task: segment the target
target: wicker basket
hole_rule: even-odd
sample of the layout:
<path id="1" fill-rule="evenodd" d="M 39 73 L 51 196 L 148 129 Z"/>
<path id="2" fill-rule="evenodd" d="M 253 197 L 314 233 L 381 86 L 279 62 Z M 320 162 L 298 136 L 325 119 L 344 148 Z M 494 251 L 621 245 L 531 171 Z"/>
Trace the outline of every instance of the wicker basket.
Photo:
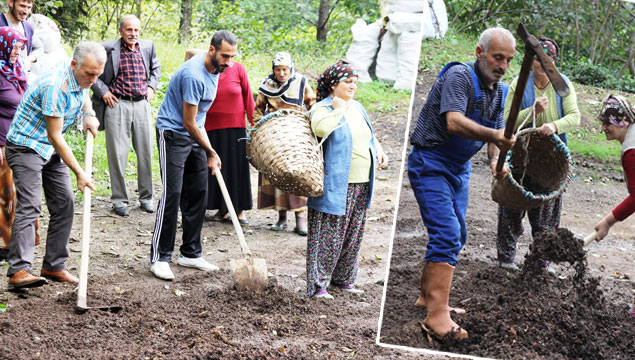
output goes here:
<path id="1" fill-rule="evenodd" d="M 571 174 L 572 162 L 568 148 L 557 135 L 547 136 L 539 135 L 536 128 L 522 130 L 517 136 L 516 144 L 509 153 L 506 160 L 512 174 L 501 180 L 493 179 L 491 191 L 492 199 L 503 207 L 520 210 L 525 210 L 537 207 L 548 201 L 561 196 L 565 189 Z"/>
<path id="2" fill-rule="evenodd" d="M 249 131 L 250 139 L 247 143 L 247 153 L 250 163 L 264 175 L 267 180 L 284 192 L 300 196 L 317 197 L 323 195 L 323 183 L 324 173 L 322 152 L 317 140 L 310 127 L 310 122 L 306 115 L 299 111 L 283 109 L 266 115 Z"/>

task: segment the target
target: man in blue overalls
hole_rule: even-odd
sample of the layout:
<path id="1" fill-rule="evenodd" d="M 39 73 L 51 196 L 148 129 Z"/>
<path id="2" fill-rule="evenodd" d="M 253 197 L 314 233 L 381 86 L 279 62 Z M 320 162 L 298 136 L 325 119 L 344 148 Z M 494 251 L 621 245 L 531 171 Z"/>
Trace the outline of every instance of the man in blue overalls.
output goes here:
<path id="1" fill-rule="evenodd" d="M 508 140 L 504 136 L 503 106 L 504 102 L 503 85 L 500 81 L 514 56 L 516 43 L 512 34 L 504 28 L 489 28 L 482 33 L 476 51 L 476 61 L 471 63 L 449 63 L 441 72 L 431 90 L 410 139 L 413 148 L 408 159 L 408 173 L 411 185 L 418 202 L 424 224 L 428 230 L 429 238 L 421 280 L 421 292 L 415 306 L 427 308 L 426 326 L 436 335 L 442 337 L 451 332 L 455 338 L 467 338 L 468 334 L 451 319 L 450 311 L 465 312 L 461 309 L 452 309 L 448 306 L 451 283 L 458 256 L 466 241 L 467 233 L 465 218 L 468 204 L 469 190 L 468 182 L 471 174 L 470 158 L 487 142 L 492 175 L 502 179 L 508 171 L 507 166 L 500 172 L 495 171 L 499 150 L 509 150 L 515 142 L 515 136 Z"/>

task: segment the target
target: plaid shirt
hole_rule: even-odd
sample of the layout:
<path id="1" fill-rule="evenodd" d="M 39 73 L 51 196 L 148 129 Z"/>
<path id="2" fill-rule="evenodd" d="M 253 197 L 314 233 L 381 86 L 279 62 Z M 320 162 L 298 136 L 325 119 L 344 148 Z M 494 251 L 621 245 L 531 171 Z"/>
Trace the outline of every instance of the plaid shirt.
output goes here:
<path id="1" fill-rule="evenodd" d="M 120 63 L 118 73 L 116 78 L 110 86 L 109 89 L 113 94 L 127 96 L 146 95 L 148 86 L 146 70 L 140 48 L 137 42 L 134 50 L 129 49 L 126 43 L 121 38 L 121 44 Z"/>
<path id="2" fill-rule="evenodd" d="M 27 90 L 17 109 L 7 134 L 7 141 L 17 145 L 31 148 L 46 160 L 50 159 L 55 150 L 48 140 L 45 116 L 63 118 L 62 134 L 66 132 L 67 128 L 79 120 L 85 97 L 88 93 L 88 89 L 82 89 L 77 82 L 69 62 L 65 62 L 38 79 Z"/>

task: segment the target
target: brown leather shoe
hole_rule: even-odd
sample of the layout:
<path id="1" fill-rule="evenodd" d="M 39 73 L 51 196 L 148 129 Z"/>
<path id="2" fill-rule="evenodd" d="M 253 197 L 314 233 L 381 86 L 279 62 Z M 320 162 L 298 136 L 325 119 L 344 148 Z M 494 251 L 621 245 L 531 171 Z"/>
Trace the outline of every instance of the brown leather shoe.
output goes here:
<path id="1" fill-rule="evenodd" d="M 8 289 L 13 289 L 30 288 L 42 286 L 48 283 L 45 278 L 35 276 L 31 274 L 25 270 L 21 270 L 11 276 L 8 281 Z"/>
<path id="2" fill-rule="evenodd" d="M 75 284 L 79 282 L 79 279 L 70 273 L 67 269 L 56 271 L 50 271 L 43 269 L 41 271 L 41 276 L 48 278 L 55 281 L 62 282 L 67 282 Z"/>

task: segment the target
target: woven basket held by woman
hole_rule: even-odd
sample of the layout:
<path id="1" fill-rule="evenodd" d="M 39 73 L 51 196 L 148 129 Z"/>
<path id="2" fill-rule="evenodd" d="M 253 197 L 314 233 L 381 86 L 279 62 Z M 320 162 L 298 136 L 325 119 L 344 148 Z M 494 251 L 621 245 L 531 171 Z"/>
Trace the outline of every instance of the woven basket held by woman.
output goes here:
<path id="1" fill-rule="evenodd" d="M 538 135 L 547 136 L 559 135 L 566 147 L 567 141 L 566 132 L 575 128 L 580 123 L 580 112 L 577 105 L 576 94 L 572 83 L 563 75 L 570 89 L 570 94 L 562 98 L 556 93 L 547 76 L 543 67 L 538 61 L 534 59 L 533 68 L 530 73 L 529 80 L 525 89 L 516 89 L 516 81 L 512 82 L 505 104 L 505 117 L 509 114 L 512 100 L 516 91 L 523 91 L 523 97 L 517 127 L 536 127 Z M 537 207 L 521 209 L 504 206 L 499 206 L 497 244 L 499 265 L 509 270 L 519 269 L 514 263 L 516 252 L 516 246 L 518 239 L 523 233 L 522 219 L 527 213 L 532 229 L 532 235 L 545 230 L 554 230 L 559 226 L 562 203 L 562 196 L 557 196 L 540 203 Z M 538 40 L 546 54 L 555 62 L 558 54 L 558 46 L 555 41 L 544 36 L 540 36 Z M 535 123 L 529 120 L 527 126 L 523 126 L 520 122 L 525 119 L 532 120 L 535 113 Z M 558 151 L 555 147 L 545 147 L 544 151 Z M 546 263 L 546 268 L 549 272 L 555 273 Z"/>
<path id="2" fill-rule="evenodd" d="M 22 34 L 9 27 L 0 27 L 0 37 L 5 40 L 0 42 L 0 259 L 4 259 L 4 255 L 8 251 L 11 235 L 11 228 L 13 223 L 16 201 L 16 192 L 13 180 L 12 172 L 5 159 L 6 134 L 19 104 L 27 87 L 27 78 L 18 60 L 20 54 L 26 46 L 28 41 Z M 39 223 L 36 219 L 36 245 L 39 243 L 38 227 Z"/>
<path id="3" fill-rule="evenodd" d="M 357 85 L 357 74 L 350 64 L 341 60 L 325 70 L 318 81 L 317 92 L 319 101 L 310 112 L 311 125 L 317 137 L 326 138 L 323 144 L 325 174 L 323 196 L 308 199 L 307 282 L 307 297 L 332 299 L 326 288 L 336 288 L 342 291 L 360 294 L 364 291 L 352 287 L 357 275 L 360 245 L 363 237 L 367 210 L 370 206 L 374 181 L 374 167 L 385 167 L 388 160 L 374 135 L 368 115 L 362 105 L 353 99 Z"/>
<path id="4" fill-rule="evenodd" d="M 301 74 L 295 72 L 294 65 L 291 55 L 285 52 L 279 52 L 274 55 L 272 62 L 272 73 L 265 78 L 259 88 L 254 113 L 254 121 L 258 121 L 262 116 L 280 109 L 308 110 L 315 102 L 315 96 L 306 78 Z M 273 209 L 278 211 L 278 220 L 270 229 L 278 232 L 287 228 L 287 211 L 296 212 L 296 223 L 295 232 L 306 236 L 306 198 L 284 193 L 265 179 L 263 175 L 259 173 L 258 186 L 258 209 Z"/>

